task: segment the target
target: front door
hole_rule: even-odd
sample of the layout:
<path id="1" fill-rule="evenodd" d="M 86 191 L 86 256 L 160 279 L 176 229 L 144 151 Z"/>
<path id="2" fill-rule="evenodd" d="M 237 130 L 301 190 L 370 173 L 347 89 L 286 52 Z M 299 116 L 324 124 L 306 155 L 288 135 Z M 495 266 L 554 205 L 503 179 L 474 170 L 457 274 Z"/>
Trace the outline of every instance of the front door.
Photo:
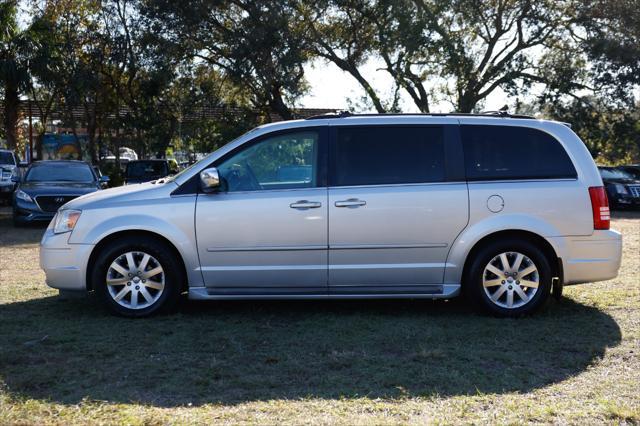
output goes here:
<path id="1" fill-rule="evenodd" d="M 445 133 L 445 126 L 342 126 L 333 131 L 330 162 L 329 215 L 329 284 L 331 293 L 416 293 L 440 291 L 448 252 L 453 241 L 466 225 L 468 218 L 468 192 L 466 183 L 459 179 L 453 179 L 446 164 L 445 134 L 457 131 L 457 126 L 450 126 Z"/>
<path id="2" fill-rule="evenodd" d="M 249 143 L 216 163 L 224 190 L 213 194 L 199 194 L 196 209 L 196 229 L 201 268 L 205 284 L 212 293 L 229 294 L 257 294 L 316 293 L 327 294 L 327 247 L 328 243 L 327 190 L 322 173 L 324 137 L 324 129 L 304 129 L 265 137 Z"/>

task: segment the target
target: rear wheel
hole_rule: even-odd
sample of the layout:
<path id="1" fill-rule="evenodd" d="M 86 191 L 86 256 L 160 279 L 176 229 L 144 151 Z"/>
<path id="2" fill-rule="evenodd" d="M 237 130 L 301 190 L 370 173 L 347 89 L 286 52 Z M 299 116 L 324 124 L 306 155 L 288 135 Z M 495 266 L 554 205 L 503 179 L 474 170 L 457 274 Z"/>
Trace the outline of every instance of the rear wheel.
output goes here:
<path id="1" fill-rule="evenodd" d="M 518 316 L 531 313 L 540 308 L 546 301 L 550 293 L 552 282 L 551 270 L 549 261 L 543 252 L 535 245 L 525 240 L 506 240 L 492 242 L 478 251 L 468 271 L 465 284 L 465 289 L 473 304 L 483 311 L 502 316 Z"/>
<path id="2" fill-rule="evenodd" d="M 92 275 L 92 282 L 97 294 L 105 305 L 113 312 L 120 315 L 131 317 L 142 317 L 161 311 L 166 311 L 173 307 L 179 298 L 180 290 L 184 279 L 181 266 L 170 248 L 162 242 L 149 238 L 137 238 L 127 237 L 108 244 L 98 255 Z"/>

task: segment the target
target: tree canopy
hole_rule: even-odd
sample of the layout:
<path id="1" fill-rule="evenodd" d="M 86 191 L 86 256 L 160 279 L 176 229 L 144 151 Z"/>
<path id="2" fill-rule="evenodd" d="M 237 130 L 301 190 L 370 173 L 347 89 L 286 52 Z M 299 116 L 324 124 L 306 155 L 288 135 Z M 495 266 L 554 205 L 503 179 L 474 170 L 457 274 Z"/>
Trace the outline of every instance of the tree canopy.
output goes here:
<path id="1" fill-rule="evenodd" d="M 31 99 L 43 120 L 37 129 L 38 137 L 44 133 L 53 109 L 64 109 L 64 126 L 86 131 L 91 159 L 97 162 L 100 152 L 108 149 L 117 154 L 119 146 L 131 146 L 143 156 L 166 152 L 168 146 L 207 152 L 247 129 L 276 117 L 293 119 L 301 98 L 309 91 L 304 68 L 314 60 L 337 66 L 362 89 L 368 109 L 380 112 L 398 112 L 407 106 L 422 113 L 452 110 L 463 112 L 482 111 L 489 97 L 502 92 L 514 109 L 530 111 L 540 116 L 571 121 L 594 154 L 607 162 L 638 160 L 638 87 L 640 83 L 640 5 L 637 0 L 486 0 L 271 0 L 260 2 L 245 0 L 198 0 L 187 2 L 162 0 L 8 0 L 0 3 L 0 78 L 3 124 L 1 134 L 11 148 L 25 143 L 20 133 L 20 102 Z M 383 93 L 376 85 L 369 69 L 371 62 L 394 84 L 391 93 Z M 226 108 L 234 112 L 215 117 L 196 117 L 206 107 Z"/>

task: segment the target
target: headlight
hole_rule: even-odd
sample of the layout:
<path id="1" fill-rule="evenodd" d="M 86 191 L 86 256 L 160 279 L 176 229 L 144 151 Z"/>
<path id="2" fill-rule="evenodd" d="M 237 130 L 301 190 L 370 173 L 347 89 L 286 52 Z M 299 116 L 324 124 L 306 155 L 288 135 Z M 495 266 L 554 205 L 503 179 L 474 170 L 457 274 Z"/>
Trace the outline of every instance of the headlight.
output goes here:
<path id="1" fill-rule="evenodd" d="M 21 190 L 18 190 L 16 193 L 16 198 L 17 198 L 24 201 L 33 203 L 33 200 L 28 194 Z"/>
<path id="2" fill-rule="evenodd" d="M 59 210 L 56 215 L 54 219 L 54 233 L 58 234 L 72 231 L 74 228 L 81 214 L 81 210 Z"/>
<path id="3" fill-rule="evenodd" d="M 619 184 L 615 184 L 614 187 L 617 193 L 622 194 L 627 194 L 628 192 L 627 187 L 626 189 L 625 185 Z"/>

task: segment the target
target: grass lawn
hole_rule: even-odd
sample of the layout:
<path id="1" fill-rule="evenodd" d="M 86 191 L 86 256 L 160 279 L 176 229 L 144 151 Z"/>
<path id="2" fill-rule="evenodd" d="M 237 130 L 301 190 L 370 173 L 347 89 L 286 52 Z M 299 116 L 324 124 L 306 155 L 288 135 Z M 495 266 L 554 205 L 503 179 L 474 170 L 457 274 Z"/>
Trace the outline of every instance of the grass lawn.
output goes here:
<path id="1" fill-rule="evenodd" d="M 625 247 L 622 271 L 616 280 L 566 288 L 562 301 L 551 300 L 542 312 L 530 318 L 507 320 L 478 316 L 460 301 L 238 302 L 184 303 L 176 315 L 137 320 L 109 316 L 92 297 L 64 301 L 44 284 L 44 275 L 38 267 L 38 244 L 42 228 L 13 229 L 6 209 L 0 210 L 0 424 L 95 423 L 163 424 L 168 423 L 354 424 L 437 423 L 640 423 L 640 213 L 614 214 L 613 227 L 623 232 Z"/>

